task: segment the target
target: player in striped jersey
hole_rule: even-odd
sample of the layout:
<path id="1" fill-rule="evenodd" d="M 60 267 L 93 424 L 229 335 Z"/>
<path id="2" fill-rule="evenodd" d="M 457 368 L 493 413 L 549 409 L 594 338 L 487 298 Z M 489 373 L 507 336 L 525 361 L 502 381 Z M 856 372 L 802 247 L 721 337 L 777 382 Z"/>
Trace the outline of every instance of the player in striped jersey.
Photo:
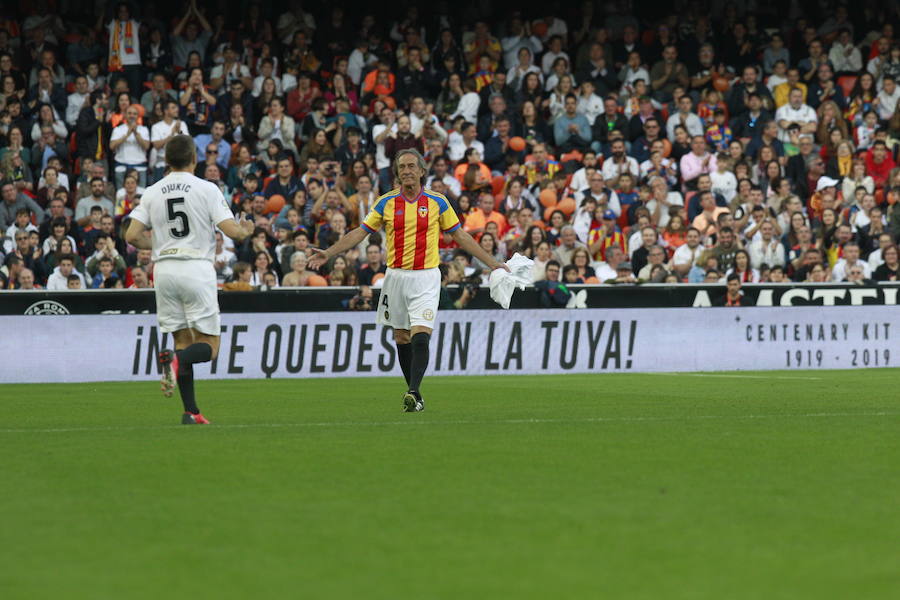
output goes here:
<path id="1" fill-rule="evenodd" d="M 440 291 L 440 281 L 438 244 L 442 232 L 449 233 L 461 248 L 494 269 L 507 267 L 490 256 L 460 225 L 459 219 L 445 197 L 422 186 L 427 172 L 425 159 L 415 150 L 409 149 L 398 152 L 393 166 L 394 174 L 402 185 L 381 197 L 359 227 L 349 232 L 325 251 L 315 249 L 309 264 L 310 268 L 317 268 L 328 260 L 361 243 L 370 234 L 384 228 L 387 248 L 387 270 L 377 310 L 378 322 L 393 328 L 398 360 L 408 388 L 403 400 L 404 410 L 415 413 L 424 409 L 420 388 L 429 360 L 429 343 L 436 316 Z"/>

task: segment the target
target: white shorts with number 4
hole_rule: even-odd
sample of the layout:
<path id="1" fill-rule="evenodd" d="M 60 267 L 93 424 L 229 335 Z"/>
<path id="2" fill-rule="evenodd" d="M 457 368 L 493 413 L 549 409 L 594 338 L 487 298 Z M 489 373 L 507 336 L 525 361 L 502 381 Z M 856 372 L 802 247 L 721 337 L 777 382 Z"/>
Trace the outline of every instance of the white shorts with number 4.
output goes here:
<path id="1" fill-rule="evenodd" d="M 439 268 L 415 270 L 387 268 L 377 310 L 377 319 L 379 324 L 390 326 L 394 329 L 408 330 L 415 326 L 434 327 L 439 302 L 441 277 Z"/>
<path id="2" fill-rule="evenodd" d="M 216 273 L 212 263 L 206 260 L 191 260 L 167 259 L 158 261 L 154 267 L 154 283 L 159 325 L 162 332 L 171 332 L 191 328 L 208 335 L 220 336 L 220 318 L 217 291 L 217 282 Z"/>

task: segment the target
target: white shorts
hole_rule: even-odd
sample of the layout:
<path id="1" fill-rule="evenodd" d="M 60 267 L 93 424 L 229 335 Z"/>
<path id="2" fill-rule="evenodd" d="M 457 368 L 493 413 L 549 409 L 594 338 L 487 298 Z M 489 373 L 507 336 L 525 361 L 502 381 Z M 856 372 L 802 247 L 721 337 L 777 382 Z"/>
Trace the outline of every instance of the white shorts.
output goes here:
<path id="1" fill-rule="evenodd" d="M 162 332 L 171 332 L 191 328 L 208 335 L 220 336 L 220 319 L 217 292 L 217 280 L 215 270 L 211 262 L 204 260 L 167 259 L 158 261 L 154 267 L 154 282 L 158 321 Z"/>
<path id="2" fill-rule="evenodd" d="M 394 329 L 409 330 L 414 326 L 423 326 L 433 329 L 439 302 L 441 277 L 439 268 L 415 270 L 410 270 L 387 268 L 377 310 L 377 320 L 379 324 L 390 326 Z"/>

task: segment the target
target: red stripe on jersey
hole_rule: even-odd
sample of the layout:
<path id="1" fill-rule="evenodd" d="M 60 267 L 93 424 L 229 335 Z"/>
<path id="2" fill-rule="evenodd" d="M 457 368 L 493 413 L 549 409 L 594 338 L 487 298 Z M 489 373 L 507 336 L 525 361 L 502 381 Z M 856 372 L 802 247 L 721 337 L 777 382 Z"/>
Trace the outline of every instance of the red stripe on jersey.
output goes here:
<path id="1" fill-rule="evenodd" d="M 415 237 L 415 252 L 413 265 L 413 269 L 424 269 L 427 247 L 427 237 L 429 222 L 429 216 L 428 212 L 429 200 L 423 193 L 419 198 L 417 205 L 416 236 Z"/>
<path id="2" fill-rule="evenodd" d="M 405 233 L 405 214 L 407 201 L 403 200 L 402 196 L 394 198 L 393 206 L 394 218 L 394 257 L 393 268 L 402 268 L 403 264 Z"/>

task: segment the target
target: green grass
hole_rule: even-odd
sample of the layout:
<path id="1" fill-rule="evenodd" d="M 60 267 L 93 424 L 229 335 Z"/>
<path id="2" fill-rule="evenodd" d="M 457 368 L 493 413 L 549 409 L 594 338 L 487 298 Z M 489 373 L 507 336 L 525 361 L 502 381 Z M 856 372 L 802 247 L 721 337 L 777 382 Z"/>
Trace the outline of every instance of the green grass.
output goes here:
<path id="1" fill-rule="evenodd" d="M 6 600 L 22 598 L 541 598 L 715 599 L 897 598 L 900 583 L 900 420 L 894 370 L 756 373 L 728 376 L 627 375 L 427 378 L 425 413 L 400 413 L 401 386 L 392 379 L 199 382 L 198 397 L 212 427 L 180 427 L 177 399 L 161 399 L 155 383 L 0 386 L 0 594 Z"/>

